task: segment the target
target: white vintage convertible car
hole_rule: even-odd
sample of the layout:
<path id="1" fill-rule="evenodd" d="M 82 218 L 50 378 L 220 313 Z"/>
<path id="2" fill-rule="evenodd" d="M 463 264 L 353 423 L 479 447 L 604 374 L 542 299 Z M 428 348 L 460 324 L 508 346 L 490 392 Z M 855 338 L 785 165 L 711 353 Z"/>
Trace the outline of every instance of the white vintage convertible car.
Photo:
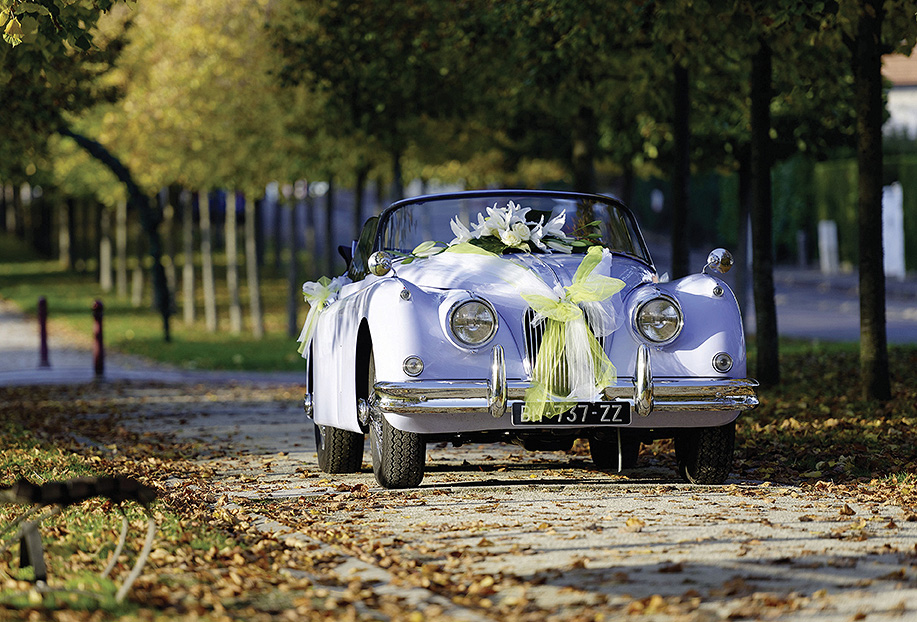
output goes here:
<path id="1" fill-rule="evenodd" d="M 423 478 L 427 442 L 514 442 L 530 449 L 569 449 L 577 438 L 587 439 L 594 464 L 603 470 L 634 467 L 642 442 L 674 437 L 679 472 L 689 483 L 723 483 L 731 469 L 737 416 L 757 405 L 756 382 L 747 378 L 744 334 L 736 297 L 719 276 L 730 268 L 733 258 L 722 248 L 712 252 L 701 272 L 669 283 L 659 277 L 631 212 L 616 199 L 588 194 L 523 190 L 486 190 L 418 197 L 398 202 L 367 222 L 359 240 L 353 244 L 346 275 L 303 285 L 310 308 L 300 340 L 307 371 L 305 410 L 315 423 L 318 466 L 327 473 L 357 472 L 361 469 L 365 434 L 369 434 L 373 469 L 378 483 L 387 488 L 417 487 Z"/>

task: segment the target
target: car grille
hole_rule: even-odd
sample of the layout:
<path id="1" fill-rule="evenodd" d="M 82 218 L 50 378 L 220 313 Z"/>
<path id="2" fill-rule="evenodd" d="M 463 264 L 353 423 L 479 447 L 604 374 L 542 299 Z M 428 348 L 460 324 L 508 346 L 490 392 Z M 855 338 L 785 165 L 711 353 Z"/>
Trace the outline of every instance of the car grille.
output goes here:
<path id="1" fill-rule="evenodd" d="M 538 363 L 537 356 L 547 325 L 546 321 L 534 326 L 532 322 L 536 314 L 534 310 L 529 307 L 524 315 L 523 328 L 526 363 L 534 376 Z M 560 389 L 567 386 L 568 373 L 566 367 L 566 361 L 562 360 L 560 364 L 553 371 L 553 378 L 549 380 L 549 385 Z M 594 324 L 587 309 L 583 307 L 586 318 L 587 324 L 592 331 Z M 605 337 L 596 337 L 601 348 L 605 349 Z"/>

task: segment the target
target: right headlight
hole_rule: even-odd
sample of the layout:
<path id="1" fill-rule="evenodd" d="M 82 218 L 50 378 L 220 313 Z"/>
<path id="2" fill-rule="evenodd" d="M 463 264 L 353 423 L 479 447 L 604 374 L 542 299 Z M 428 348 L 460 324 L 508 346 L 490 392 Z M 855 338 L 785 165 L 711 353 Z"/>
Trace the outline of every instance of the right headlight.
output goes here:
<path id="1" fill-rule="evenodd" d="M 683 326 L 683 316 L 679 306 L 675 300 L 666 296 L 657 296 L 642 303 L 637 307 L 634 320 L 635 326 L 640 335 L 652 343 L 665 344 L 674 340 L 680 332 Z"/>
<path id="2" fill-rule="evenodd" d="M 470 347 L 479 347 L 488 342 L 495 334 L 497 330 L 497 319 L 494 310 L 486 301 L 479 299 L 470 299 L 456 305 L 451 311 L 449 318 L 449 323 L 451 331 L 455 337 L 460 343 Z"/>

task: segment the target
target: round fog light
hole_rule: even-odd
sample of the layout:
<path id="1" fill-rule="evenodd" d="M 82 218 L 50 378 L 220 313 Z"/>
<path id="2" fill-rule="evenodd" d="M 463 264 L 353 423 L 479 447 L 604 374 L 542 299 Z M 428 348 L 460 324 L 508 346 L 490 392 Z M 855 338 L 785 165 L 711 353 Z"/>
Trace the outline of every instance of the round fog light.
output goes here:
<path id="1" fill-rule="evenodd" d="M 715 370 L 720 373 L 725 373 L 731 370 L 733 363 L 732 357 L 726 353 L 718 353 L 713 359 L 712 363 Z"/>
<path id="2" fill-rule="evenodd" d="M 408 356 L 403 363 L 403 370 L 405 374 L 412 377 L 416 377 L 422 373 L 424 368 L 424 364 L 421 358 L 417 356 Z"/>

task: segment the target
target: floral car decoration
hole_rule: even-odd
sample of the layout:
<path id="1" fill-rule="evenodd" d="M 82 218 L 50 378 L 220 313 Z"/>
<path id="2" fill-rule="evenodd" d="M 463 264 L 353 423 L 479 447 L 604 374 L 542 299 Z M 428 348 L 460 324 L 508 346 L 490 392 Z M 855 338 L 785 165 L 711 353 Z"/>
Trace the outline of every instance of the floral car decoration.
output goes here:
<path id="1" fill-rule="evenodd" d="M 616 199 L 590 194 L 516 190 L 492 190 L 427 196 L 400 201 L 367 222 L 349 254 L 347 275 L 305 284 L 302 291 L 310 307 L 299 340 L 307 371 L 306 413 L 314 419 L 319 467 L 329 473 L 355 472 L 361 469 L 365 434 L 369 434 L 373 470 L 380 485 L 392 488 L 414 487 L 422 481 L 427 442 L 515 442 L 531 449 L 569 449 L 577 438 L 587 438 L 596 467 L 621 469 L 635 467 L 642 442 L 674 437 L 680 474 L 691 483 L 721 483 L 729 476 L 737 416 L 756 405 L 755 381 L 745 377 L 745 341 L 737 301 L 721 276 L 731 265 L 731 256 L 721 248 L 711 253 L 703 272 L 669 283 L 659 277 L 632 214 Z"/>

